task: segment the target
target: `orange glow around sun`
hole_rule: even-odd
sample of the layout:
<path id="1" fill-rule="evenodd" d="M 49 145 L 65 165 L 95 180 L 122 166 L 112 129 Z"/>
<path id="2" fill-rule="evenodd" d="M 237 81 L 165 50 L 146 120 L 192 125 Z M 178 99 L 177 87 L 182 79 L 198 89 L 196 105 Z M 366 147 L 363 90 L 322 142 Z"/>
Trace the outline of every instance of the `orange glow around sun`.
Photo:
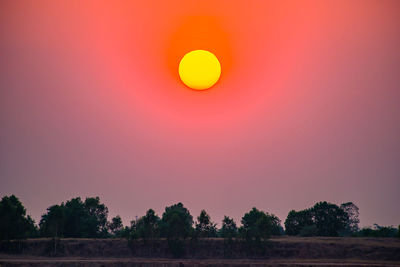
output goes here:
<path id="1" fill-rule="evenodd" d="M 227 33 L 222 26 L 218 18 L 211 16 L 190 16 L 180 22 L 176 30 L 171 33 L 168 41 L 166 54 L 167 58 L 167 66 L 172 75 L 179 81 L 179 77 L 176 71 L 182 56 L 191 51 L 200 49 L 204 50 L 211 51 L 216 55 L 222 66 L 224 66 L 224 74 L 221 75 L 221 80 L 225 73 L 229 73 L 230 68 L 232 67 L 233 61 L 232 50 L 228 34 Z"/>

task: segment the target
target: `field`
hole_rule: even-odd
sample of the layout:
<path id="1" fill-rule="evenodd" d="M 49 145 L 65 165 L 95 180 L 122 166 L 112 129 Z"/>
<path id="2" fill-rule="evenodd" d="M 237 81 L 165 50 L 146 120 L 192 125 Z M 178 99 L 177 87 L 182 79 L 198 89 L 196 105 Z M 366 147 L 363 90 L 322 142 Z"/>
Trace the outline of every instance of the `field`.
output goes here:
<path id="1" fill-rule="evenodd" d="M 228 243 L 222 239 L 203 239 L 195 241 L 188 240 L 184 244 L 184 251 L 179 259 L 173 257 L 166 240 L 157 240 L 145 243 L 140 240 L 132 242 L 122 239 L 61 239 L 56 243 L 50 239 L 31 239 L 22 241 L 0 242 L 0 266 L 152 266 L 302 266 L 400 266 L 400 239 L 390 238 L 341 238 L 305 237 L 277 237 L 269 240 L 254 252 L 254 248 L 250 248 L 243 243 L 238 241 Z"/>

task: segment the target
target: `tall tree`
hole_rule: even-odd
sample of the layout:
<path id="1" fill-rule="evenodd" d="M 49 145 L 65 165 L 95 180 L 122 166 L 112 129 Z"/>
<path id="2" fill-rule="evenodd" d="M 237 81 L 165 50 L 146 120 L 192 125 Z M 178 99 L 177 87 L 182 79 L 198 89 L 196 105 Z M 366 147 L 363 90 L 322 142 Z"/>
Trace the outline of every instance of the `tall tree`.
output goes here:
<path id="1" fill-rule="evenodd" d="M 351 202 L 349 202 L 341 204 L 340 208 L 345 211 L 348 217 L 348 223 L 345 228 L 346 228 L 346 232 L 353 233 L 357 233 L 355 232 L 359 231 L 359 221 L 360 223 L 359 216 L 359 209 L 355 204 Z"/>
<path id="2" fill-rule="evenodd" d="M 172 238 L 188 238 L 192 231 L 193 218 L 189 211 L 184 207 L 182 203 L 178 203 L 171 206 L 165 208 L 165 211 L 162 216 L 161 223 L 161 233 L 163 237 Z"/>
<path id="3" fill-rule="evenodd" d="M 299 235 L 302 230 L 306 227 L 312 226 L 314 223 L 312 218 L 310 209 L 305 209 L 307 210 L 303 210 L 296 212 L 295 210 L 291 210 L 288 215 L 285 221 L 285 226 L 286 234 L 289 235 Z"/>
<path id="4" fill-rule="evenodd" d="M 315 235 L 320 236 L 337 236 L 344 233 L 348 229 L 356 229 L 358 226 L 358 209 L 352 202 L 345 203 L 340 207 L 334 204 L 323 201 L 315 204 L 312 208 L 303 210 L 297 212 L 293 210 L 290 211 L 285 222 L 286 233 L 289 235 L 298 235 L 311 236 Z"/>
<path id="5" fill-rule="evenodd" d="M 216 237 L 217 235 L 217 231 L 216 224 L 211 221 L 210 217 L 205 210 L 202 210 L 200 214 L 197 218 L 197 221 L 195 226 L 196 236 L 201 237 Z"/>
<path id="6" fill-rule="evenodd" d="M 61 237 L 64 235 L 65 213 L 65 211 L 64 204 L 60 204 L 62 205 L 54 205 L 48 208 L 47 210 L 47 214 L 44 214 L 39 224 L 40 228 L 41 235 L 43 236 L 56 237 L 54 238 Z"/>
<path id="7" fill-rule="evenodd" d="M 277 236 L 284 234 L 284 230 L 282 226 L 281 225 L 281 221 L 276 215 L 266 212 L 266 214 L 270 219 L 272 223 L 272 225 L 271 234 Z"/>
<path id="8" fill-rule="evenodd" d="M 107 235 L 107 225 L 108 209 L 105 205 L 101 203 L 99 197 L 93 198 L 86 198 L 84 204 L 86 210 L 88 214 L 88 218 L 86 222 L 88 227 L 87 226 L 87 231 L 90 236 L 95 237 L 103 237 Z"/>
<path id="9" fill-rule="evenodd" d="M 317 229 L 317 234 L 320 236 L 338 236 L 341 231 L 345 230 L 347 224 L 349 219 L 347 213 L 336 205 L 325 201 L 323 202 L 319 202 L 315 204 L 311 210 L 312 218 L 313 216 L 313 221 Z"/>
<path id="10" fill-rule="evenodd" d="M 224 216 L 224 218 L 222 221 L 222 226 L 220 230 L 220 236 L 224 238 L 232 238 L 237 236 L 238 229 L 236 224 L 234 220 L 231 218 L 227 216 Z"/>
<path id="11" fill-rule="evenodd" d="M 160 224 L 161 235 L 167 238 L 169 248 L 174 256 L 175 257 L 181 257 L 184 253 L 184 249 L 183 240 L 191 235 L 193 228 L 193 218 L 189 211 L 184 207 L 182 203 L 179 203 L 165 208 L 165 212 L 163 213 L 162 218 Z"/>
<path id="12" fill-rule="evenodd" d="M 58 254 L 57 253 L 57 249 L 58 237 L 63 236 L 64 232 L 65 216 L 65 208 L 63 203 L 60 205 L 53 205 L 47 209 L 47 214 L 44 214 L 39 224 L 40 228 L 40 232 L 42 236 L 48 236 L 53 237 L 54 247 L 54 255 Z"/>
<path id="13" fill-rule="evenodd" d="M 82 201 L 80 197 L 78 197 L 70 200 L 65 203 L 64 207 L 65 211 L 64 234 L 65 237 L 73 238 L 86 237 L 93 237 L 92 232 L 93 234 L 93 229 L 87 224 L 88 218 L 88 214 Z"/>
<path id="14" fill-rule="evenodd" d="M 10 196 L 4 196 L 0 202 L 0 240 L 20 239 L 29 237 L 34 236 L 36 232 L 36 228 L 34 222 L 30 216 L 26 216 L 26 210 L 22 204 L 19 200 L 14 194 Z"/>
<path id="15" fill-rule="evenodd" d="M 65 237 L 74 237 L 72 238 L 88 237 L 92 238 L 97 237 L 106 237 L 108 232 L 107 225 L 108 208 L 105 205 L 101 203 L 98 197 L 94 198 L 86 198 L 84 203 L 79 196 L 70 200 L 58 206 L 58 205 L 53 206 L 48 209 L 46 214 L 42 215 L 42 218 L 40 226 L 42 235 L 49 236 L 53 236 L 55 228 L 57 228 L 57 235 L 61 234 Z"/>
<path id="16" fill-rule="evenodd" d="M 156 215 L 154 210 L 150 209 L 149 209 L 144 216 L 137 220 L 137 221 L 135 225 L 138 238 L 139 237 L 146 241 L 148 239 L 152 240 L 157 237 L 159 236 L 159 228 L 160 218 Z"/>
<path id="17" fill-rule="evenodd" d="M 271 214 L 261 211 L 254 207 L 251 211 L 247 213 L 243 216 L 241 221 L 243 226 L 242 227 L 242 233 L 246 239 L 251 240 L 253 239 L 258 240 L 269 238 L 272 234 L 279 233 L 279 229 L 280 221 L 275 215 Z"/>
<path id="18" fill-rule="evenodd" d="M 123 228 L 122 220 L 120 216 L 118 215 L 114 217 L 113 217 L 110 222 L 108 227 L 111 233 L 114 237 L 119 237 Z"/>

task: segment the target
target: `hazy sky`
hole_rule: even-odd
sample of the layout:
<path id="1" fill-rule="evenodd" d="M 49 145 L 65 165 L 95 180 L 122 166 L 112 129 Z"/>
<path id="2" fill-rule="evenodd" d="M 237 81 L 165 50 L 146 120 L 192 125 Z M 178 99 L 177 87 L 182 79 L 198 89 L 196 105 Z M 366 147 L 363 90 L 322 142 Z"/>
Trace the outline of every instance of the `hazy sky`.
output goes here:
<path id="1" fill-rule="evenodd" d="M 238 221 L 252 206 L 275 214 L 284 221 L 289 210 L 307 208 L 322 200 L 340 204 L 351 200 L 360 207 L 361 225 L 398 225 L 400 221 L 400 1 L 393 1 L 161 1 L 0 1 L 0 196 L 16 194 L 37 222 L 48 207 L 77 196 L 98 196 L 110 208 L 110 216 L 121 215 L 125 224 L 151 207 L 161 216 L 165 206 L 182 201 L 196 217 L 204 207 L 219 225 L 223 215 L 233 216 Z M 222 68 L 221 80 L 212 89 L 201 92 L 188 89 L 178 80 L 178 63 L 183 54 L 194 49 L 208 49 L 219 58 Z"/>

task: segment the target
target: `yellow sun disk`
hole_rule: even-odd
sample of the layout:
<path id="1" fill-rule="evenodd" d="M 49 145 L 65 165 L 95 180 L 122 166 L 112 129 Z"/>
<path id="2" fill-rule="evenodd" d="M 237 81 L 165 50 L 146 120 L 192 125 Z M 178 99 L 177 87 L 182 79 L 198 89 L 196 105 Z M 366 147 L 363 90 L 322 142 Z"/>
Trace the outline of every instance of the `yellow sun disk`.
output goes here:
<path id="1" fill-rule="evenodd" d="M 193 89 L 200 90 L 207 89 L 211 87 L 217 82 L 220 77 L 221 71 L 221 66 L 216 56 L 209 51 L 201 50 L 195 50 L 186 54 L 181 60 L 179 66 L 179 74 L 181 79 L 184 84 Z"/>

